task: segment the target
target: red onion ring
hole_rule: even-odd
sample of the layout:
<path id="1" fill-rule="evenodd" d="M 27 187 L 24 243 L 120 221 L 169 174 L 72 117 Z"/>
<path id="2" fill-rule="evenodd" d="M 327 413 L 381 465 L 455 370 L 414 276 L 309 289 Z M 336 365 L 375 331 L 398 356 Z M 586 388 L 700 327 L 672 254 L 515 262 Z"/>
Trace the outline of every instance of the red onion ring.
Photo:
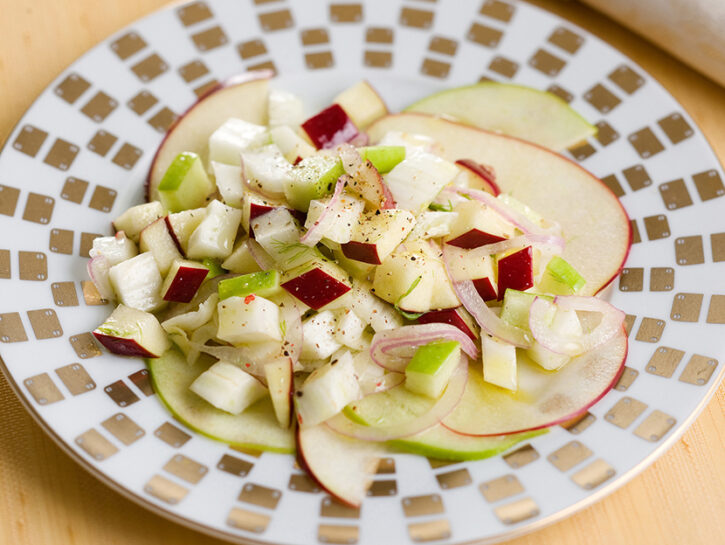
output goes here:
<path id="1" fill-rule="evenodd" d="M 250 238 L 245 241 L 250 255 L 262 271 L 271 270 L 276 267 L 274 260 L 267 253 L 256 240 Z"/>
<path id="2" fill-rule="evenodd" d="M 491 255 L 504 252 L 510 249 L 531 246 L 547 246 L 558 251 L 560 253 L 564 252 L 565 243 L 563 238 L 551 235 L 537 234 L 526 234 L 521 236 L 516 237 L 502 241 L 478 247 L 471 250 L 468 255 L 474 257 Z"/>
<path id="3" fill-rule="evenodd" d="M 376 377 L 372 377 L 359 381 L 360 388 L 364 396 L 385 391 L 400 385 L 405 381 L 405 375 L 402 373 L 389 373 L 382 376 Z"/>
<path id="4" fill-rule="evenodd" d="M 351 180 L 350 176 L 344 175 L 339 177 L 336 183 L 332 197 L 319 217 L 300 239 L 301 243 L 311 247 L 315 246 L 322 238 L 334 219 L 334 214 L 340 201 L 340 198 L 345 187 Z"/>
<path id="5" fill-rule="evenodd" d="M 364 161 L 358 151 L 351 144 L 341 144 L 337 149 L 343 167 L 346 173 L 358 182 L 358 192 L 363 199 L 370 203 L 383 209 L 390 209 L 395 208 L 395 202 L 391 192 L 385 183 L 380 173 L 374 166 L 371 161 Z M 355 187 L 351 185 L 351 189 Z"/>

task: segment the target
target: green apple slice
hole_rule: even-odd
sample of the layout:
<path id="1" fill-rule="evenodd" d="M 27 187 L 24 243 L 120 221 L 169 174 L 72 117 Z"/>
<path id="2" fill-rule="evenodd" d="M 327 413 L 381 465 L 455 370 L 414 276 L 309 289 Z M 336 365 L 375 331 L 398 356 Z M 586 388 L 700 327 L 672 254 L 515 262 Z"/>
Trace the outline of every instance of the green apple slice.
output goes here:
<path id="1" fill-rule="evenodd" d="M 196 153 L 188 152 L 182 152 L 176 156 L 162 178 L 158 188 L 160 199 L 165 208 L 171 212 L 178 212 L 204 206 L 206 202 L 206 198 L 213 190 L 213 185 L 206 174 L 202 161 Z"/>
<path id="2" fill-rule="evenodd" d="M 402 146 L 369 146 L 357 149 L 363 160 L 370 160 L 378 171 L 382 174 L 389 172 L 398 164 L 406 158 L 406 149 Z"/>
<path id="3" fill-rule="evenodd" d="M 277 270 L 270 270 L 246 274 L 226 279 L 219 282 L 218 289 L 220 300 L 235 296 L 243 297 L 252 294 L 267 298 L 276 294 L 280 291 L 280 276 Z"/>
<path id="4" fill-rule="evenodd" d="M 406 380 L 405 385 L 411 391 L 425 395 L 432 398 L 439 398 L 460 359 L 460 344 L 456 341 L 439 341 L 420 346 L 406 367 L 405 372 Z"/>
<path id="5" fill-rule="evenodd" d="M 447 90 L 429 96 L 407 107 L 404 111 L 426 113 L 450 116 L 464 123 L 485 129 L 524 139 L 557 151 L 564 150 L 585 139 L 596 134 L 597 129 L 561 99 L 554 94 L 523 86 L 513 84 L 493 82 L 484 82 L 476 84 Z"/>
<path id="6" fill-rule="evenodd" d="M 189 390 L 191 384 L 209 366 L 199 362 L 193 365 L 188 365 L 183 355 L 175 350 L 168 350 L 160 358 L 147 360 L 148 366 L 156 393 L 177 420 L 198 433 L 237 447 L 283 453 L 293 453 L 295 449 L 294 435 L 290 430 L 281 428 L 278 423 L 269 397 L 265 397 L 248 408 L 240 415 L 233 415 L 217 409 Z"/>

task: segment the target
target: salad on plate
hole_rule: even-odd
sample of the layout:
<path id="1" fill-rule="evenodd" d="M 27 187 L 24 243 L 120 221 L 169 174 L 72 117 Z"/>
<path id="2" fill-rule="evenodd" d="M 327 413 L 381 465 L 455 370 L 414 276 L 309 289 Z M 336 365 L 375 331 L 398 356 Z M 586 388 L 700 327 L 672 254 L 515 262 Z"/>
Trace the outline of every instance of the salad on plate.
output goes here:
<path id="1" fill-rule="evenodd" d="M 87 269 L 101 297 L 118 305 L 93 334 L 113 354 L 146 358 L 156 392 L 175 418 L 198 432 L 231 445 L 297 455 L 301 466 L 336 498 L 355 507 L 362 501 L 380 459 L 387 452 L 409 452 L 453 461 L 486 458 L 585 411 L 616 383 L 628 352 L 623 313 L 596 295 L 618 274 L 630 247 L 630 222 L 615 196 L 594 176 L 556 152 L 591 135 L 595 129 L 553 95 L 513 85 L 484 83 L 432 95 L 398 114 L 391 114 L 371 85 L 363 81 L 339 94 L 329 107 L 308 118 L 301 100 L 289 92 L 270 88 L 268 73 L 249 73 L 209 92 L 172 127 L 158 150 L 147 179 L 147 202 L 129 208 L 113 222 L 115 235 L 95 239 Z"/>

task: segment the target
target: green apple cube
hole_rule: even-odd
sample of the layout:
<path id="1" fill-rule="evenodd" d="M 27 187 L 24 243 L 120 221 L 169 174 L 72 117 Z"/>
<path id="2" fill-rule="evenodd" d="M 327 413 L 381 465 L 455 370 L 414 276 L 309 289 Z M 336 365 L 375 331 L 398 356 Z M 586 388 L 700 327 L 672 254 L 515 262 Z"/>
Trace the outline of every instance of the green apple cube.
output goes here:
<path id="1" fill-rule="evenodd" d="M 363 160 L 370 160 L 377 170 L 381 173 L 387 173 L 406 158 L 406 150 L 404 146 L 384 146 L 378 145 L 359 148 L 358 150 Z"/>
<path id="2" fill-rule="evenodd" d="M 284 183 L 284 193 L 290 205 L 296 209 L 306 212 L 309 207 L 310 201 L 314 199 L 319 199 L 332 191 L 339 177 L 345 174 L 342 164 L 337 158 L 328 156 L 316 155 L 304 159 L 292 169 L 292 174 Z"/>
<path id="3" fill-rule="evenodd" d="M 486 335 L 482 335 L 481 342 L 484 381 L 512 391 L 517 391 L 517 362 L 516 347 L 508 343 L 493 338 Z"/>
<path id="4" fill-rule="evenodd" d="M 405 384 L 408 389 L 416 393 L 422 394 L 432 398 L 439 398 L 460 360 L 460 343 L 456 341 L 437 341 L 419 347 L 405 369 L 406 380 Z"/>
<path id="5" fill-rule="evenodd" d="M 539 285 L 539 289 L 544 292 L 558 295 L 570 295 L 578 293 L 586 284 L 586 280 L 580 275 L 576 269 L 565 260 L 559 256 L 555 256 L 549 262 L 546 267 L 541 281 Z"/>
<path id="6" fill-rule="evenodd" d="M 214 189 L 213 185 L 206 173 L 201 159 L 196 153 L 184 152 L 176 156 L 164 175 L 158 188 L 161 201 L 165 208 L 172 212 L 177 212 L 188 209 L 200 207 L 204 205 L 207 197 Z"/>
<path id="7" fill-rule="evenodd" d="M 218 292 L 220 300 L 223 300 L 233 296 L 245 297 L 252 294 L 267 298 L 280 292 L 280 277 L 278 271 L 274 270 L 265 271 L 246 274 L 223 280 L 218 285 Z"/>
<path id="8" fill-rule="evenodd" d="M 535 293 L 524 292 L 509 288 L 505 291 L 500 317 L 504 321 L 514 326 L 527 330 L 529 330 L 529 312 L 531 305 L 536 297 L 539 297 L 551 301 L 553 297 L 535 294 Z"/>
<path id="9" fill-rule="evenodd" d="M 207 276 L 207 279 L 211 279 L 217 276 L 219 276 L 227 273 L 227 271 L 221 266 L 217 260 L 209 258 L 204 258 L 201 263 L 210 270 Z"/>

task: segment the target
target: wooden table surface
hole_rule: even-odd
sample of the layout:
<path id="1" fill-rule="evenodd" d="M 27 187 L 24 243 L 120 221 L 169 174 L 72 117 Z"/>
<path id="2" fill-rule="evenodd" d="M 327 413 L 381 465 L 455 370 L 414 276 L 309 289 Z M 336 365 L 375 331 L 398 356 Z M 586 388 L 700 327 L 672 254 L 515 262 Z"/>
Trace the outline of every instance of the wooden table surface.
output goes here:
<path id="1" fill-rule="evenodd" d="M 150 513 L 101 484 L 60 450 L 25 412 L 0 373 L 0 543 L 11 545 L 85 545 L 222 544 Z M 721 388 L 686 434 L 668 452 L 636 478 L 599 503 L 567 519 L 528 536 L 514 540 L 509 544 L 606 545 L 625 543 L 644 545 L 725 543 L 722 532 L 725 509 L 725 385 Z M 115 31 L 167 3 L 163 0 L 36 0 L 15 1 L 3 0 L 0 21 L 0 140 L 5 139 L 31 101 L 74 59 Z M 552 0 L 531 0 L 600 36 L 644 67 L 679 100 L 704 132 L 722 161 L 725 157 L 725 90 L 655 47 L 582 4 Z"/>

